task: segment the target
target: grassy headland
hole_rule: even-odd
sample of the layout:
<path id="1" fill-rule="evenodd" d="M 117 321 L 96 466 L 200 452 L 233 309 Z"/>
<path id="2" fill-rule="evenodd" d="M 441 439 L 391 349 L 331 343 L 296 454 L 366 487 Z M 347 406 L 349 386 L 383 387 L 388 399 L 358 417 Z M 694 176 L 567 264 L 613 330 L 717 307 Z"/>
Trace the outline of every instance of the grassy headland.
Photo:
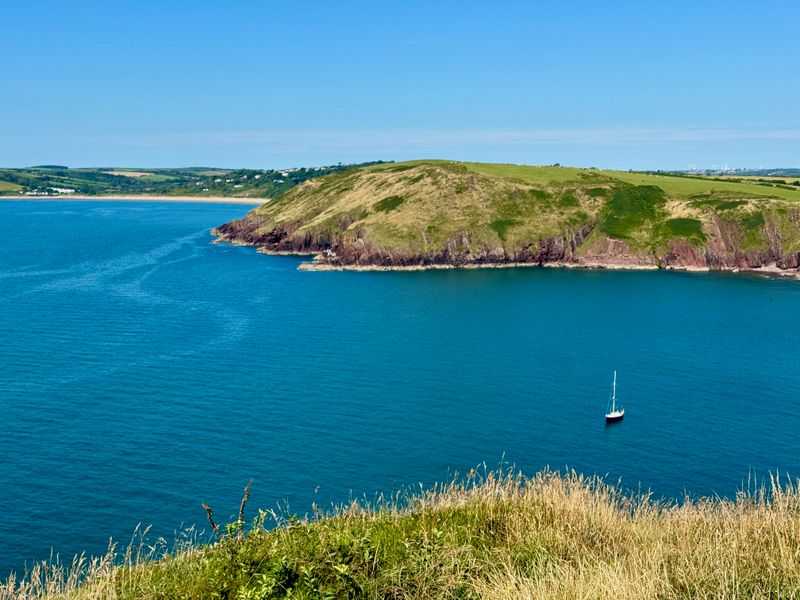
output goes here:
<path id="1" fill-rule="evenodd" d="M 302 598 L 492 599 L 656 598 L 664 600 L 690 598 L 800 598 L 800 491 L 773 480 L 767 490 L 738 494 L 734 500 L 706 499 L 676 503 L 657 502 L 647 495 L 628 495 L 596 479 L 545 472 L 532 478 L 500 473 L 443 486 L 370 507 L 355 502 L 328 515 L 285 519 L 275 514 L 277 527 L 265 528 L 263 511 L 251 530 L 240 536 L 237 524 L 211 545 L 185 546 L 168 557 L 150 561 L 140 545 L 116 561 L 112 550 L 103 560 L 77 562 L 72 569 L 38 567 L 27 580 L 0 585 L 0 600 L 49 598 L 69 600 L 110 599 L 223 598 L 249 599 Z"/>
<path id="2" fill-rule="evenodd" d="M 366 166 L 308 181 L 277 196 L 242 219 L 224 225 L 215 230 L 222 241 L 254 245 L 267 251 L 317 253 L 316 268 L 412 267 L 566 263 L 574 265 L 730 269 L 772 268 L 777 271 L 796 271 L 800 263 L 800 187 L 764 185 L 751 181 L 557 167 L 546 167 L 427 160 Z"/>

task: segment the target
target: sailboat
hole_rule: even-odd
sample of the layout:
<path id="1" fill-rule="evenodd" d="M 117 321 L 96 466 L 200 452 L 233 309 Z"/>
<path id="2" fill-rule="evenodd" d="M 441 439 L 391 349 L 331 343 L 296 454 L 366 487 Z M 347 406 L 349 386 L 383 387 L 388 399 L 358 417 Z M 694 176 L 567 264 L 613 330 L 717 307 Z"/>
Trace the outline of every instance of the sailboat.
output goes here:
<path id="1" fill-rule="evenodd" d="M 611 402 L 610 405 L 610 411 L 606 413 L 605 417 L 606 423 L 618 422 L 622 420 L 624 416 L 624 408 L 617 408 L 616 399 L 616 371 L 615 369 L 613 378 Z"/>

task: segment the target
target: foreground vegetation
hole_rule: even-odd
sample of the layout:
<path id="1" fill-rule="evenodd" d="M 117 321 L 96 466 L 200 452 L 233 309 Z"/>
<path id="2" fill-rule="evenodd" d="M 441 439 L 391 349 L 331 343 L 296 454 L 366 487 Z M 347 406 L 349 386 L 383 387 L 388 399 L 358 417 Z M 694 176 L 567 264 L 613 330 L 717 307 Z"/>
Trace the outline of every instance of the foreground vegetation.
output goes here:
<path id="1" fill-rule="evenodd" d="M 240 219 L 217 228 L 221 240 L 260 246 L 267 251 L 318 253 L 317 266 L 382 266 L 405 267 L 518 263 L 568 263 L 592 266 L 632 266 L 741 269 L 766 267 L 796 270 L 800 264 L 800 186 L 757 181 L 601 170 L 426 160 L 369 166 L 309 181 L 280 195 Z"/>
<path id="2" fill-rule="evenodd" d="M 246 599 L 291 598 L 484 598 L 488 599 L 629 598 L 800 598 L 800 490 L 773 479 L 768 489 L 739 493 L 734 500 L 711 499 L 670 503 L 657 502 L 647 495 L 629 495 L 596 479 L 545 472 L 530 479 L 510 473 L 494 473 L 369 506 L 356 503 L 328 515 L 286 519 L 271 513 L 278 527 L 264 528 L 265 512 L 245 535 L 236 523 L 212 545 L 183 545 L 175 554 L 152 562 L 140 545 L 126 552 L 120 565 L 111 551 L 103 560 L 76 562 L 71 569 L 39 566 L 28 579 L 0 586 L 0 600 L 44 598 L 83 599 L 229 598 Z"/>

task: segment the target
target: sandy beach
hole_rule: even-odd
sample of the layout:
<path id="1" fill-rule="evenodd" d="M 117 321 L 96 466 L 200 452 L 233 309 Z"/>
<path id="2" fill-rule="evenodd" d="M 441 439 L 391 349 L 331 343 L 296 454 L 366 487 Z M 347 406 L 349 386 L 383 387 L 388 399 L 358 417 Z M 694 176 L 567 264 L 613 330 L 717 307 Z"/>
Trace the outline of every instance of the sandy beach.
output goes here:
<path id="1" fill-rule="evenodd" d="M 129 195 L 83 196 L 70 196 L 62 195 L 60 196 L 0 196 L 0 201 L 6 200 L 45 201 L 124 201 L 147 202 L 194 203 L 234 204 L 261 205 L 269 199 L 263 198 L 210 197 L 206 196 L 151 196 Z"/>

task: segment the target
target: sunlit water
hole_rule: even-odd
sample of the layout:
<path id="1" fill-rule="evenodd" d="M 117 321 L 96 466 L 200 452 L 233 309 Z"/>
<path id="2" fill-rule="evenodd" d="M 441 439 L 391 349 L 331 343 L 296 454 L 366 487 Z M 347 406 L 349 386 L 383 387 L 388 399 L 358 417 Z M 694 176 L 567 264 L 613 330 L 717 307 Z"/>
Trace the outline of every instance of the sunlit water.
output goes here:
<path id="1" fill-rule="evenodd" d="M 760 478 L 775 470 L 800 476 L 800 283 L 742 276 L 531 269 L 398 273 L 312 273 L 295 270 L 301 258 L 259 256 L 251 249 L 210 244 L 209 228 L 246 212 L 242 206 L 74 202 L 2 202 L 0 208 L 4 236 L 0 260 L 0 576 L 50 555 L 51 545 L 68 557 L 78 551 L 102 552 L 110 536 L 124 541 L 140 521 L 169 537 L 182 524 L 205 523 L 200 501 L 208 501 L 222 521 L 236 512 L 244 483 L 253 477 L 251 511 L 286 501 L 297 514 L 356 496 L 444 479 L 482 463 L 511 463 L 531 474 L 547 465 L 599 474 L 670 497 L 705 494 L 733 495 L 753 470 Z M 618 394 L 627 410 L 624 423 L 607 428 L 603 420 L 613 369 L 618 370 Z"/>

